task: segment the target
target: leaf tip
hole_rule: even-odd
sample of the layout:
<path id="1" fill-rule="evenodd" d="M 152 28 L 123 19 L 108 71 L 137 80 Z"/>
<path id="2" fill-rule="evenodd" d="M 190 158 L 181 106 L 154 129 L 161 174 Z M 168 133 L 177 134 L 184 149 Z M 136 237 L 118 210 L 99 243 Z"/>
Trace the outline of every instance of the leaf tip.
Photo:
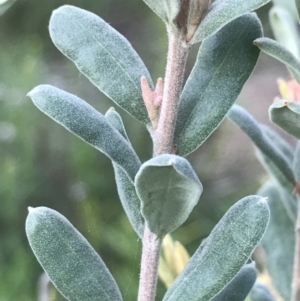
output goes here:
<path id="1" fill-rule="evenodd" d="M 175 166 L 177 162 L 176 163 L 176 158 L 171 158 L 168 163 L 170 166 Z"/>
<path id="2" fill-rule="evenodd" d="M 35 92 L 35 89 L 37 88 L 35 88 L 33 89 L 26 94 L 26 96 L 32 98 Z"/>
<path id="3" fill-rule="evenodd" d="M 253 43 L 255 46 L 259 46 L 260 44 L 258 39 L 257 39 L 253 41 Z"/>
<path id="4" fill-rule="evenodd" d="M 253 261 L 247 265 L 249 265 L 249 267 L 251 267 L 255 268 L 256 266 L 256 265 L 255 261 Z"/>
<path id="5" fill-rule="evenodd" d="M 28 213 L 33 213 L 31 212 L 35 211 L 36 208 L 30 206 L 26 209 L 28 209 Z"/>
<path id="6" fill-rule="evenodd" d="M 262 198 L 261 198 L 260 202 L 263 203 L 267 204 L 268 202 L 268 197 L 264 197 Z"/>

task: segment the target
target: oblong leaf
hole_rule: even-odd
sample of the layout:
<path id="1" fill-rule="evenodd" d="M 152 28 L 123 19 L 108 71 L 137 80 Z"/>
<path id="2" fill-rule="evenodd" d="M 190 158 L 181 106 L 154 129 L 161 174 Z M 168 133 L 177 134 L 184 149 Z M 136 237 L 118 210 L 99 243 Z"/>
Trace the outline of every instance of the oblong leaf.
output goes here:
<path id="1" fill-rule="evenodd" d="M 167 23 L 169 23 L 173 22 L 173 21 L 177 15 L 180 9 L 180 0 L 143 0 L 157 15 Z"/>
<path id="2" fill-rule="evenodd" d="M 242 301 L 246 298 L 253 286 L 256 280 L 257 275 L 254 261 L 253 263 L 244 265 L 238 273 L 228 284 L 219 294 L 209 301 Z"/>
<path id="3" fill-rule="evenodd" d="M 255 10 L 271 1 L 269 0 L 215 0 L 209 7 L 198 28 L 191 42 L 196 43 L 201 41 L 205 39 L 214 34 L 227 24 L 233 20 L 245 14 Z"/>
<path id="4" fill-rule="evenodd" d="M 31 247 L 37 259 L 50 278 L 53 283 L 62 294 L 70 301 L 78 300 L 93 301 L 114 301 L 123 300 L 117 284 L 104 263 L 100 257 L 87 241 L 73 226 L 66 218 L 54 210 L 44 207 L 39 207 L 29 209 L 29 214 L 26 220 L 26 233 Z"/>
<path id="5" fill-rule="evenodd" d="M 293 172 L 289 163 L 285 156 L 276 148 L 264 134 L 263 131 L 257 121 L 244 109 L 238 105 L 234 105 L 228 113 L 227 117 L 238 126 L 246 133 L 256 146 L 263 154 L 265 156 L 271 160 L 285 176 L 292 185 L 295 185 L 295 181 Z"/>
<path id="6" fill-rule="evenodd" d="M 243 86 L 252 72 L 258 59 L 259 53 L 253 45 L 253 39 L 262 35 L 262 31 L 260 22 L 256 16 L 252 14 L 247 14 L 233 21 L 227 25 L 215 35 L 204 41 L 200 49 L 196 63 L 188 79 L 181 96 L 178 113 L 178 118 L 176 126 L 175 139 L 178 154 L 184 156 L 190 153 L 200 146 L 219 125 L 225 117 L 230 108 L 236 100 Z"/>
<path id="7" fill-rule="evenodd" d="M 185 268 L 172 285 L 164 296 L 163 301 L 176 301 L 180 300 L 191 301 L 205 301 L 209 300 L 218 294 L 236 275 L 249 258 L 265 231 L 269 220 L 269 210 L 265 199 L 258 196 L 249 196 L 242 199 L 230 208 L 205 241 L 203 247 L 200 246 L 191 258 Z"/>
<path id="8" fill-rule="evenodd" d="M 76 7 L 68 5 L 64 5 L 54 11 L 51 17 L 49 28 L 51 38 L 58 49 L 71 60 L 75 63 L 78 69 L 97 87 L 106 95 L 131 115 L 144 123 L 150 123 L 147 111 L 143 101 L 140 85 L 140 78 L 145 75 L 152 86 L 152 82 L 149 73 L 141 59 L 126 39 L 108 24 L 99 17 L 92 13 Z"/>
<path id="9" fill-rule="evenodd" d="M 115 178 L 117 186 L 118 194 L 123 207 L 134 229 L 141 239 L 143 238 L 144 228 L 144 219 L 141 213 L 141 203 L 139 198 L 136 192 L 135 187 L 125 172 L 117 164 L 113 162 L 113 165 L 115 173 Z M 120 115 L 112 108 L 106 112 L 105 117 L 108 121 L 114 128 L 120 132 L 125 139 L 129 141 L 122 119 Z"/>
<path id="10" fill-rule="evenodd" d="M 285 300 L 290 300 L 291 296 L 291 286 L 293 274 L 293 267 L 295 244 L 295 222 L 292 222 L 288 215 L 286 214 L 279 185 L 273 181 L 268 181 L 258 192 L 258 194 L 264 197 L 268 197 L 268 204 L 270 208 L 271 215 L 269 224 L 266 232 L 262 240 L 262 245 L 266 254 L 266 267 L 272 279 L 272 283 Z"/>
<path id="11" fill-rule="evenodd" d="M 287 180 L 287 179 L 280 169 L 274 164 L 272 160 L 265 156 L 258 150 L 256 153 L 256 155 L 258 159 L 262 165 L 273 179 L 277 182 L 280 192 L 280 196 L 279 196 L 281 200 L 286 213 L 289 217 L 292 222 L 295 222 L 297 217 L 297 206 L 296 199 L 294 195 L 292 195 L 292 191 L 294 190 L 294 185 L 291 185 L 290 181 Z"/>
<path id="12" fill-rule="evenodd" d="M 284 8 L 276 4 L 269 12 L 269 18 L 273 33 L 276 39 L 279 43 L 287 48 L 295 57 L 299 59 L 300 55 L 300 39 L 298 25 L 297 21 L 293 18 L 291 13 Z M 284 0 L 284 2 L 293 4 L 293 1 L 289 1 Z M 294 14 L 297 12 L 295 10 Z"/>
<path id="13" fill-rule="evenodd" d="M 300 140 L 300 104 L 294 101 L 291 101 L 282 99 L 274 102 L 269 108 L 269 116 L 271 121 L 279 126 L 287 132 Z"/>
<path id="14" fill-rule="evenodd" d="M 199 180 L 188 161 L 181 157 L 173 155 L 165 154 L 153 158 L 143 164 L 136 176 L 135 181 L 135 185 L 137 193 L 141 201 L 141 209 L 148 226 L 151 231 L 161 237 L 173 231 L 181 225 L 188 217 L 194 207 L 197 203 L 203 190 L 202 185 Z"/>
<path id="15" fill-rule="evenodd" d="M 257 148 L 255 153 L 259 161 L 269 174 L 271 176 L 276 180 L 281 187 L 281 190 L 284 195 L 282 198 L 286 210 L 292 221 L 294 221 L 296 217 L 296 199 L 291 193 L 294 189 L 294 185 L 286 176 L 282 171 L 271 159 L 266 156 Z M 291 169 L 292 169 L 292 166 L 294 158 L 294 152 L 290 145 L 275 132 L 268 127 L 260 123 L 260 127 L 265 137 L 282 156 L 285 157 Z"/>
<path id="16" fill-rule="evenodd" d="M 288 161 L 292 164 L 294 156 L 294 151 L 291 145 L 271 128 L 263 124 L 260 124 L 260 126 L 264 133 L 275 146 L 280 152 L 281 150 L 282 155 L 285 156 Z"/>
<path id="17" fill-rule="evenodd" d="M 134 178 L 140 166 L 140 162 L 136 154 L 131 146 L 125 138 L 107 122 L 104 116 L 83 100 L 74 95 L 49 85 L 40 85 L 27 94 L 32 98 L 34 103 L 41 111 L 73 133 L 83 140 L 102 152 L 124 169 L 132 181 Z"/>
<path id="18" fill-rule="evenodd" d="M 295 0 L 296 7 L 297 11 L 298 19 L 300 22 L 300 0 Z"/>
<path id="19" fill-rule="evenodd" d="M 256 282 L 253 288 L 250 293 L 249 297 L 251 301 L 276 301 L 275 297 L 272 294 L 268 288 L 263 284 L 259 282 Z"/>
<path id="20" fill-rule="evenodd" d="M 288 49 L 277 42 L 271 39 L 267 38 L 263 37 L 265 38 L 260 38 L 255 40 L 254 43 L 259 49 L 267 54 L 283 63 L 288 67 L 292 74 L 294 76 L 298 83 L 300 83 L 300 62 Z"/>

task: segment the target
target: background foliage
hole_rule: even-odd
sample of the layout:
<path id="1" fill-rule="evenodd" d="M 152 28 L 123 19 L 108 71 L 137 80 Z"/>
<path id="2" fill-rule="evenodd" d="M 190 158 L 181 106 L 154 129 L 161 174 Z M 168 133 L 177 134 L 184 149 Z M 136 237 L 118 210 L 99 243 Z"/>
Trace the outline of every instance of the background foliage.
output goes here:
<path id="1" fill-rule="evenodd" d="M 24 224 L 28 206 L 47 206 L 58 211 L 67 217 L 89 241 L 100 254 L 117 280 L 125 299 L 134 301 L 138 283 L 139 263 L 141 243 L 129 224 L 118 199 L 112 166 L 106 157 L 57 125 L 38 111 L 26 95 L 35 85 L 49 83 L 84 98 L 103 114 L 113 104 L 79 73 L 74 65 L 65 58 L 51 43 L 48 31 L 48 23 L 52 10 L 63 4 L 72 4 L 96 13 L 127 37 L 144 61 L 154 79 L 164 75 L 166 40 L 164 25 L 141 0 L 68 0 L 23 0 L 17 2 L 0 20 L 0 203 L 0 301 L 18 300 L 22 296 L 23 301 L 36 300 L 37 281 L 42 272 L 28 245 L 24 230 Z M 201 179 L 204 187 L 204 193 L 201 200 L 184 226 L 174 233 L 174 237 L 180 240 L 192 254 L 201 241 L 206 237 L 234 200 L 255 192 L 262 182 L 264 173 L 254 157 L 254 152 L 247 139 L 229 123 L 225 122 L 204 144 L 200 149 L 189 157 Z M 239 101 L 253 112 L 258 109 L 259 118 L 267 119 L 266 108 L 276 94 L 276 78 L 287 74 L 277 68 L 274 76 L 271 70 L 263 71 L 264 63 L 267 59 L 263 57 L 259 67 L 245 88 Z M 117 109 L 122 116 L 129 136 L 142 161 L 150 158 L 152 149 L 148 135 L 142 125 Z M 187 74 L 197 52 L 197 45 L 193 50 L 187 70 Z M 257 89 L 260 85 L 263 77 L 263 84 L 271 88 L 263 93 Z M 157 297 L 161 299 L 165 287 L 160 283 Z M 268 7 L 258 13 L 264 22 L 266 15 Z M 270 34 L 268 25 L 265 21 L 266 36 Z M 54 300 L 63 300 L 57 295 Z"/>

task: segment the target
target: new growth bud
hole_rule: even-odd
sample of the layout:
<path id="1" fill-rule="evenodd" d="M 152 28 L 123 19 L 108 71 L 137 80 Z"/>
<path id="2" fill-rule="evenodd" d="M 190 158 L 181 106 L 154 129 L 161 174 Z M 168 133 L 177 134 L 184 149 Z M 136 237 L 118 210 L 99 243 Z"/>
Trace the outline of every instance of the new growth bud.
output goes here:
<path id="1" fill-rule="evenodd" d="M 141 79 L 141 88 L 144 102 L 148 112 L 148 115 L 152 123 L 152 126 L 155 131 L 157 127 L 159 116 L 160 109 L 163 95 L 163 81 L 160 77 L 157 81 L 156 86 L 154 91 L 152 91 L 150 87 L 146 77 L 143 76 Z"/>
<path id="2" fill-rule="evenodd" d="M 207 10 L 212 0 L 181 0 L 180 10 L 175 20 L 177 27 L 183 35 L 185 40 L 188 42 L 192 39 L 201 21 L 203 16 Z"/>

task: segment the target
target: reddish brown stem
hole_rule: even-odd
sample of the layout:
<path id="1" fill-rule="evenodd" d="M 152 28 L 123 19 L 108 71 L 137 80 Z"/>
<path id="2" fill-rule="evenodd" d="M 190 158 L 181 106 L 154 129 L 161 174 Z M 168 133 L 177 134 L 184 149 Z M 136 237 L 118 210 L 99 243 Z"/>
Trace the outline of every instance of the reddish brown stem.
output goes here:
<path id="1" fill-rule="evenodd" d="M 179 101 L 183 83 L 185 67 L 187 59 L 189 48 L 187 43 L 171 31 L 169 31 L 169 47 L 168 56 L 164 86 L 164 90 L 158 125 L 157 129 L 154 136 L 154 156 L 166 153 L 173 153 L 174 147 L 174 135 Z"/>

